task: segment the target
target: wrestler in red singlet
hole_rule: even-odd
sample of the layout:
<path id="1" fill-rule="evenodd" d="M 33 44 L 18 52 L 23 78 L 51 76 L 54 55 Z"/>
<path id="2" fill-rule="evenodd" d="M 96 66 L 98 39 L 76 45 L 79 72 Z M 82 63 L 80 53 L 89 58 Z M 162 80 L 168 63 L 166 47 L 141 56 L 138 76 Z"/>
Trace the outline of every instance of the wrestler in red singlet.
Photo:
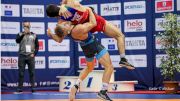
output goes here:
<path id="1" fill-rule="evenodd" d="M 66 21 L 70 21 L 74 24 L 77 25 L 75 24 L 79 24 L 84 23 L 89 21 L 89 11 L 87 10 L 84 12 L 80 11 L 70 7 L 65 6 L 70 13 L 71 11 L 72 16 L 68 18 L 64 18 L 63 16 L 60 16 L 61 19 Z M 97 22 L 97 26 L 93 28 L 90 32 L 95 33 L 93 32 L 100 31 L 104 31 L 105 25 L 106 22 L 104 18 L 96 14 L 95 13 L 95 17 Z"/>

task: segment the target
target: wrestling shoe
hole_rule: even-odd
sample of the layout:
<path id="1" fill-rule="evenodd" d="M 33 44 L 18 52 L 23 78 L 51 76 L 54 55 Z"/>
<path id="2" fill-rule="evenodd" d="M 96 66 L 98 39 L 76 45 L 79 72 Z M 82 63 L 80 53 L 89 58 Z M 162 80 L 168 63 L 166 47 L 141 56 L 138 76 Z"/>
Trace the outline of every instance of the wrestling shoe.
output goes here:
<path id="1" fill-rule="evenodd" d="M 128 62 L 126 58 L 121 58 L 121 61 L 119 63 L 120 67 L 126 67 L 126 68 L 131 70 L 135 69 L 134 66 L 129 63 Z"/>
<path id="2" fill-rule="evenodd" d="M 71 89 L 70 94 L 69 92 L 69 97 L 70 101 L 73 101 L 75 98 L 77 91 L 79 87 L 78 85 L 74 85 Z"/>
<path id="3" fill-rule="evenodd" d="M 114 101 L 112 100 L 111 100 L 107 94 L 107 90 L 102 90 L 99 92 L 98 93 L 97 97 L 103 100 L 104 101 Z"/>

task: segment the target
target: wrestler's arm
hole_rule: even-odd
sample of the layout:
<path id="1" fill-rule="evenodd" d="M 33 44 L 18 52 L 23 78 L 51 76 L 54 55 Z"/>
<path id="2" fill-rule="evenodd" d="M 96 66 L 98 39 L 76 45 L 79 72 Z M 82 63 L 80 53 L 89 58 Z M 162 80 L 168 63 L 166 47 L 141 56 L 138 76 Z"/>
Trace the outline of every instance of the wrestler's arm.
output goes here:
<path id="1" fill-rule="evenodd" d="M 86 9 L 86 7 L 81 5 L 79 2 L 80 1 L 74 0 L 63 0 L 59 7 L 60 7 L 59 15 L 65 17 L 63 18 L 68 18 L 72 16 L 71 12 L 69 12 L 65 6 L 71 7 L 75 9 L 85 11 Z"/>
<path id="2" fill-rule="evenodd" d="M 61 43 L 64 38 L 65 37 L 60 37 L 56 34 L 53 34 L 51 30 L 49 29 L 51 28 L 48 28 L 47 33 L 47 35 L 55 41 L 59 43 Z"/>
<path id="3" fill-rule="evenodd" d="M 95 18 L 94 14 L 90 8 L 88 8 L 89 12 L 89 22 L 87 22 L 83 24 L 81 24 L 81 27 L 80 25 L 79 30 L 83 33 L 87 33 L 93 28 L 96 26 L 97 26 L 96 18 Z"/>
<path id="4" fill-rule="evenodd" d="M 59 12 L 59 16 L 63 16 L 65 18 L 69 18 L 71 15 L 72 17 L 71 12 L 69 12 L 65 6 L 69 4 L 69 3 L 73 3 L 75 1 L 73 0 L 62 0 L 60 3 L 59 9 L 60 8 Z"/>

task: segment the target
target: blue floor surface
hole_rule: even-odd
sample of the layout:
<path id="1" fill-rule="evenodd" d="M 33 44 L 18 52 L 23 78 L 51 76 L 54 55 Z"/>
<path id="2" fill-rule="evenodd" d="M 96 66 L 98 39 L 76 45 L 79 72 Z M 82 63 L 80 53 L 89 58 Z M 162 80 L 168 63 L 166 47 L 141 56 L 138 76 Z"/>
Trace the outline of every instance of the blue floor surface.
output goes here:
<path id="1" fill-rule="evenodd" d="M 1 97 L 2 100 L 22 100 L 43 99 L 68 99 L 68 94 L 70 93 L 54 92 L 38 92 L 34 93 L 30 93 L 14 94 L 2 94 Z M 180 99 L 180 95 L 174 94 L 131 94 L 113 93 L 109 93 L 109 96 L 114 99 Z M 82 93 L 77 93 L 77 94 L 76 98 L 79 99 L 96 99 L 97 97 L 96 98 L 97 93 L 84 93 L 80 92 Z"/>

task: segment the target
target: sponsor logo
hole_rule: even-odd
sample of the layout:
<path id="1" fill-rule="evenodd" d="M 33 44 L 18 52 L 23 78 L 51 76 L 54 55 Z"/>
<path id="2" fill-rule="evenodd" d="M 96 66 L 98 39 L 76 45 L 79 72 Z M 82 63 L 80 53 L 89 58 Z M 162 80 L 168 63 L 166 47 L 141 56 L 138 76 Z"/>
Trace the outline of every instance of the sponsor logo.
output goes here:
<path id="1" fill-rule="evenodd" d="M 20 15 L 20 11 L 19 7 L 20 9 L 19 5 L 13 4 L 2 4 L 1 7 L 1 16 L 14 17 L 19 17 Z"/>
<path id="2" fill-rule="evenodd" d="M 1 69 L 18 69 L 18 57 L 1 57 Z"/>
<path id="3" fill-rule="evenodd" d="M 4 34 L 16 34 L 20 32 L 20 23 L 18 22 L 10 22 L 2 21 L 1 24 L 1 33 Z"/>
<path id="4" fill-rule="evenodd" d="M 126 37 L 125 40 L 125 44 L 126 50 L 133 50 L 142 49 L 146 49 L 146 37 Z"/>
<path id="5" fill-rule="evenodd" d="M 130 63 L 136 67 L 147 67 L 147 56 L 145 55 L 126 55 L 126 57 L 129 63 Z M 114 67 L 118 67 L 119 69 L 119 63 L 120 59 L 119 55 L 111 55 L 110 57 L 113 65 Z M 103 65 L 102 67 L 104 67 Z"/>
<path id="6" fill-rule="evenodd" d="M 177 0 L 177 11 L 180 11 L 180 0 Z"/>
<path id="7" fill-rule="evenodd" d="M 45 67 L 45 57 L 42 57 L 39 56 L 35 57 L 35 68 L 38 69 L 44 69 Z"/>
<path id="8" fill-rule="evenodd" d="M 115 26 L 121 30 L 121 21 L 119 20 L 112 20 L 108 22 L 112 23 L 114 26 Z"/>
<path id="9" fill-rule="evenodd" d="M 89 5 L 83 5 L 87 7 L 92 7 L 97 15 L 98 13 L 98 11 L 97 4 L 93 4 Z"/>
<path id="10" fill-rule="evenodd" d="M 41 39 L 42 40 L 38 40 L 39 46 L 39 51 L 45 51 L 45 40 Z"/>
<path id="11" fill-rule="evenodd" d="M 86 60 L 87 59 L 83 56 L 79 56 L 79 68 L 83 68 L 87 67 Z M 96 69 L 98 66 L 97 58 L 96 60 L 94 57 L 94 63 Z"/>
<path id="12" fill-rule="evenodd" d="M 108 49 L 110 50 L 114 50 L 115 48 L 115 46 L 114 42 L 116 41 L 112 40 L 108 40 L 110 41 L 108 42 L 113 44 L 108 44 Z"/>
<path id="13" fill-rule="evenodd" d="M 42 5 L 22 5 L 22 17 L 44 17 L 44 6 Z"/>
<path id="14" fill-rule="evenodd" d="M 174 11 L 174 0 L 156 0 L 155 3 L 155 12 L 158 13 L 165 12 Z"/>
<path id="15" fill-rule="evenodd" d="M 50 63 L 67 63 L 67 60 L 50 60 Z"/>
<path id="16" fill-rule="evenodd" d="M 45 24 L 42 22 L 31 22 L 31 29 L 30 30 L 35 33 L 38 34 L 45 34 Z"/>
<path id="17" fill-rule="evenodd" d="M 111 50 L 117 50 L 117 41 L 113 38 L 105 38 L 101 39 L 101 42 L 103 46 L 105 46 L 106 49 Z"/>
<path id="18" fill-rule="evenodd" d="M 156 18 L 155 21 L 155 30 L 158 31 L 163 31 L 164 29 L 162 26 L 168 23 L 167 22 L 165 19 L 166 18 Z"/>
<path id="19" fill-rule="evenodd" d="M 86 66 L 87 64 L 86 63 L 86 59 L 84 58 L 80 58 L 80 66 Z"/>
<path id="20" fill-rule="evenodd" d="M 157 55 L 156 56 L 156 67 L 159 67 L 161 63 L 161 59 L 164 59 L 162 58 L 166 59 L 168 57 L 166 56 L 168 55 L 164 54 L 159 55 L 161 54 Z"/>
<path id="21" fill-rule="evenodd" d="M 19 46 L 15 41 L 14 39 L 1 39 L 1 51 L 15 52 L 17 52 L 19 48 Z"/>
<path id="22" fill-rule="evenodd" d="M 7 83 L 7 87 L 17 87 L 18 85 L 18 83 L 14 83 L 10 82 L 11 83 Z M 30 87 L 32 85 L 28 82 L 23 82 L 23 87 Z M 37 82 L 33 83 L 36 85 L 34 86 L 37 86 Z"/>
<path id="23" fill-rule="evenodd" d="M 141 14 L 146 12 L 146 6 L 145 1 L 138 1 L 134 2 L 125 2 L 124 5 L 124 14 Z"/>
<path id="24" fill-rule="evenodd" d="M 109 3 L 107 4 L 101 4 L 101 16 L 106 16 L 117 15 L 121 15 L 121 3 Z"/>
<path id="25" fill-rule="evenodd" d="M 145 55 L 126 55 L 126 57 L 129 62 L 130 63 L 136 67 L 147 67 L 147 56 Z"/>
<path id="26" fill-rule="evenodd" d="M 146 31 L 146 20 L 144 19 L 134 19 L 130 20 L 125 20 L 125 24 L 124 22 L 125 26 L 124 24 L 125 28 L 125 32 L 137 32 Z"/>
<path id="27" fill-rule="evenodd" d="M 59 84 L 59 82 L 55 81 L 40 81 L 39 84 L 39 86 L 58 86 Z M 43 95 L 39 93 L 38 95 Z"/>
<path id="28" fill-rule="evenodd" d="M 158 31 L 164 31 L 165 30 L 162 26 L 170 24 L 165 20 L 167 19 L 164 18 L 156 18 L 155 21 L 155 30 Z M 180 17 L 177 17 L 177 23 L 180 24 Z"/>
<path id="29" fill-rule="evenodd" d="M 49 41 L 48 39 L 48 51 L 67 51 L 65 52 L 70 51 L 70 40 L 69 39 L 65 39 L 60 43 L 55 42 L 55 41 L 50 39 Z"/>
<path id="30" fill-rule="evenodd" d="M 49 59 L 49 68 L 70 68 L 70 57 L 68 56 L 50 56 Z"/>

